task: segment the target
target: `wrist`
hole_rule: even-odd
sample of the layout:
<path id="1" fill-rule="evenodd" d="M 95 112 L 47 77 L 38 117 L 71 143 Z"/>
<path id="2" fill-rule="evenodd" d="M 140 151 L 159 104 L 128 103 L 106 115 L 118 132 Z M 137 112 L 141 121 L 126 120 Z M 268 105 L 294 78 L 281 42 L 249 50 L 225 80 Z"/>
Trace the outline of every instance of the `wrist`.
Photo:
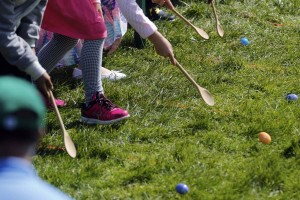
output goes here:
<path id="1" fill-rule="evenodd" d="M 29 74 L 34 81 L 44 74 L 46 71 L 40 64 L 38 61 L 34 61 L 33 63 L 28 66 L 25 70 L 26 73 Z"/>
<path id="2" fill-rule="evenodd" d="M 156 31 L 148 37 L 149 41 L 154 44 L 159 43 L 161 40 L 162 35 L 157 31 Z"/>

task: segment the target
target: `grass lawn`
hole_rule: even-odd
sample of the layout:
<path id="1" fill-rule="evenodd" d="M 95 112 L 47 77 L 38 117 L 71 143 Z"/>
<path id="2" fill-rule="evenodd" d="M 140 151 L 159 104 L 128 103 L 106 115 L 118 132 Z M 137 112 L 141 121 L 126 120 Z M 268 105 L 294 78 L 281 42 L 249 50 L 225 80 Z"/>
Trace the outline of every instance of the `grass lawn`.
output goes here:
<path id="1" fill-rule="evenodd" d="M 120 69 L 129 76 L 123 80 L 114 82 L 103 80 L 106 96 L 113 102 L 129 111 L 131 116 L 127 121 L 113 125 L 88 126 L 79 122 L 80 114 L 80 105 L 84 100 L 83 81 L 71 79 L 71 75 L 73 66 L 56 70 L 51 74 L 55 85 L 55 96 L 68 101 L 68 107 L 60 109 L 66 128 L 77 146 L 78 156 L 74 159 L 70 158 L 66 152 L 59 150 L 63 145 L 59 124 L 54 112 L 48 111 L 48 133 L 42 140 L 34 163 L 41 177 L 77 199 L 234 199 L 300 199 L 300 154 L 298 142 L 300 138 L 300 101 L 288 102 L 285 97 L 290 93 L 300 94 L 299 80 L 300 72 L 300 0 L 225 0 L 223 4 L 217 3 L 216 8 L 225 33 L 222 39 L 217 34 L 211 7 L 201 0 L 185 0 L 185 4 L 177 5 L 177 10 L 209 34 L 210 40 L 205 40 L 200 37 L 179 18 L 173 22 L 155 22 L 160 30 L 171 42 L 178 60 L 199 85 L 206 88 L 213 94 L 216 104 L 212 107 L 205 104 L 193 85 L 185 78 L 178 68 L 172 65 L 165 59 L 157 55 L 149 42 L 144 50 L 133 48 L 133 31 L 129 30 L 123 41 L 119 51 L 112 56 L 105 58 L 105 66 L 110 69 Z M 257 134 L 261 131 L 269 132 L 273 141 L 268 146 L 259 142 Z M 175 185 L 181 182 L 187 184 L 190 191 L 182 196 L 175 191 Z M 240 45 L 241 37 L 247 37 L 251 43 L 247 46 Z"/>

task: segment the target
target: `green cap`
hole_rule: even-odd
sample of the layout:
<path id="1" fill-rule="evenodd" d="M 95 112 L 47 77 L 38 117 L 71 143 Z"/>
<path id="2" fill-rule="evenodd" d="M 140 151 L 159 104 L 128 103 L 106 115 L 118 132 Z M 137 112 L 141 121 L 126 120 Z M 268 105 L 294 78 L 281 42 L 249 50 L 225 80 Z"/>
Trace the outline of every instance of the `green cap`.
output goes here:
<path id="1" fill-rule="evenodd" d="M 22 79 L 16 77 L 10 76 L 0 76 L 0 129 L 8 131 L 24 130 L 36 130 L 44 126 L 44 122 L 43 124 L 46 109 L 44 103 L 38 90 L 30 83 Z M 19 111 L 24 111 L 22 110 L 30 111 L 36 114 L 38 116 L 34 119 L 29 119 L 25 116 L 19 115 L 13 115 Z"/>

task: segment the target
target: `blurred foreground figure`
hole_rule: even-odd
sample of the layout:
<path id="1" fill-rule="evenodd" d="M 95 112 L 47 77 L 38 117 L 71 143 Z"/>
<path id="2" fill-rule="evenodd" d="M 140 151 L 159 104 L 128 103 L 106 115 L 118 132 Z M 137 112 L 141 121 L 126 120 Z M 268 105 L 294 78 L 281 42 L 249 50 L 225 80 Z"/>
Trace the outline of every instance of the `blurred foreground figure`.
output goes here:
<path id="1" fill-rule="evenodd" d="M 2 76 L 0 79 L 0 160 L 0 200 L 18 200 L 22 199 L 27 200 L 67 200 L 72 199 L 59 190 L 44 181 L 38 177 L 32 163 L 31 158 L 34 154 L 36 145 L 38 142 L 44 127 L 45 106 L 38 91 L 28 82 L 22 79 L 11 76 Z"/>

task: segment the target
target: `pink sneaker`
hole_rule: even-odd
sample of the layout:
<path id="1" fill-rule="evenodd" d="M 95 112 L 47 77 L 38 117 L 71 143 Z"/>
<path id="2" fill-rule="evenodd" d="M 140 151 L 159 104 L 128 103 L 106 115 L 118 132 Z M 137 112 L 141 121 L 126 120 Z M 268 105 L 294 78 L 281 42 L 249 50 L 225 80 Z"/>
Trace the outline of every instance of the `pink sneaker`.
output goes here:
<path id="1" fill-rule="evenodd" d="M 123 120 L 129 117 L 131 117 L 130 116 L 127 111 L 122 109 L 115 105 L 102 94 L 98 93 L 94 95 L 92 99 L 93 99 L 87 107 L 84 104 L 81 110 L 82 115 L 81 120 L 83 122 L 89 124 L 101 124 L 106 125 L 104 124 L 109 124 Z"/>
<path id="2" fill-rule="evenodd" d="M 63 107 L 67 105 L 63 100 L 57 99 L 55 97 L 55 102 L 58 108 L 59 107 Z M 53 107 L 50 101 L 50 100 L 44 98 L 45 103 L 47 108 L 52 109 L 53 109 Z"/>
<path id="3" fill-rule="evenodd" d="M 59 99 L 55 99 L 55 102 L 58 107 L 62 107 L 66 106 L 66 104 L 63 100 Z"/>

